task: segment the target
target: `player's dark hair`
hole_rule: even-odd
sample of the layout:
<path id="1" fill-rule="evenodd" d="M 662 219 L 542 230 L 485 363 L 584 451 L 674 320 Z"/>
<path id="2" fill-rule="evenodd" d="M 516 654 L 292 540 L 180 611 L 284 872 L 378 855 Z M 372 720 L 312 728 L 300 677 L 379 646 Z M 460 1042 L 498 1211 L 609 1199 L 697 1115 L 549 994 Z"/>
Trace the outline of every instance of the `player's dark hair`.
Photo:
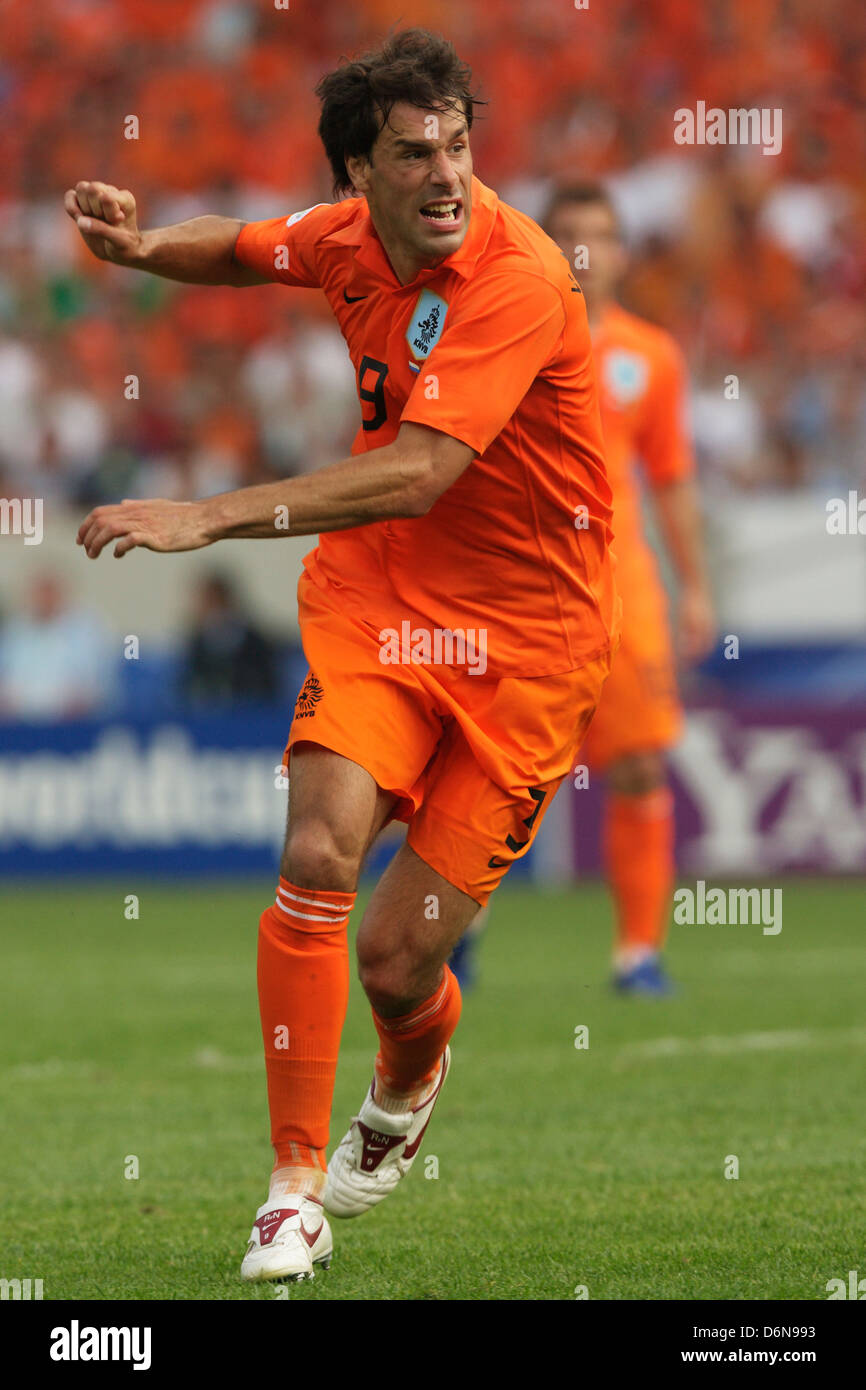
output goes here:
<path id="1" fill-rule="evenodd" d="M 471 70 L 458 56 L 451 42 L 422 28 L 411 28 L 389 36 L 379 48 L 354 59 L 342 58 L 337 69 L 323 77 L 315 89 L 322 105 L 318 130 L 334 175 L 333 190 L 336 197 L 351 191 L 353 186 L 346 167 L 346 158 L 370 156 L 376 140 L 396 103 L 404 102 L 425 110 L 450 111 L 465 117 L 468 129 L 472 127 L 475 105 L 484 104 L 471 90 Z"/>
<path id="2" fill-rule="evenodd" d="M 557 186 L 550 197 L 540 225 L 549 234 L 554 214 L 562 207 L 576 204 L 584 206 L 601 204 L 610 212 L 618 233 L 620 225 L 616 207 L 608 190 L 602 182 L 597 180 L 585 180 Z"/>

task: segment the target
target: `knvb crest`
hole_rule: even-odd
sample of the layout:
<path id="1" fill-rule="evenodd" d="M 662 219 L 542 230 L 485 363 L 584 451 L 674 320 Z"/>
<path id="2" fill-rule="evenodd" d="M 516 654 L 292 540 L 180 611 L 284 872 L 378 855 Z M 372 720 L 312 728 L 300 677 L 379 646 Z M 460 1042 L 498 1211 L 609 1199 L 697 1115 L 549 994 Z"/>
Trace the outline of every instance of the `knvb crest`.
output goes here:
<path id="1" fill-rule="evenodd" d="M 314 673 L 310 671 L 297 698 L 295 710 L 295 717 L 299 719 L 314 715 L 316 706 L 321 699 L 324 693 L 323 687 Z"/>
<path id="2" fill-rule="evenodd" d="M 641 355 L 621 350 L 607 353 L 605 364 L 605 385 L 619 405 L 628 405 L 640 398 L 646 389 L 648 372 L 646 360 Z"/>
<path id="3" fill-rule="evenodd" d="M 448 309 L 448 303 L 430 291 L 426 290 L 421 292 L 414 308 L 406 333 L 413 360 L 409 364 L 413 371 L 420 371 L 419 361 L 427 358 L 441 335 Z"/>

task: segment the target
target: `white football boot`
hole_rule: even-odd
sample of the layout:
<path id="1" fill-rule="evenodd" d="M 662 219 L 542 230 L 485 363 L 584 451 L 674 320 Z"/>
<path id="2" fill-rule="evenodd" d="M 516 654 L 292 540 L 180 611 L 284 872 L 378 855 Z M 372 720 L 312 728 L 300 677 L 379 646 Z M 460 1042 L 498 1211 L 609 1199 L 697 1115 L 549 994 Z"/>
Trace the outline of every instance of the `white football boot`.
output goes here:
<path id="1" fill-rule="evenodd" d="M 257 1212 L 246 1253 L 241 1266 L 241 1277 L 248 1281 L 282 1280 L 297 1281 L 314 1278 L 316 1264 L 328 1269 L 332 1258 L 333 1244 L 330 1228 L 319 1200 L 300 1194 L 288 1194 L 276 1204 L 266 1202 Z"/>
<path id="2" fill-rule="evenodd" d="M 440 1072 L 431 1095 L 413 1110 L 396 1114 L 385 1112 L 374 1100 L 374 1081 L 358 1115 L 353 1118 L 351 1126 L 329 1161 L 324 1207 L 332 1216 L 346 1218 L 363 1214 L 390 1194 L 412 1166 L 450 1066 L 450 1048 L 446 1047 L 440 1066 Z"/>

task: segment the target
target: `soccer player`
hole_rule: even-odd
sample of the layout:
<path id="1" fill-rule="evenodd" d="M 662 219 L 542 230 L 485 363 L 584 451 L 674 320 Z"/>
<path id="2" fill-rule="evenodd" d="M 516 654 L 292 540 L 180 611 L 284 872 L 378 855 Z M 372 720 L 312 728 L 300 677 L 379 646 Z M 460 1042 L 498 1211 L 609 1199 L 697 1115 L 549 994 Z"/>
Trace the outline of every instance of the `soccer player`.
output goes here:
<path id="1" fill-rule="evenodd" d="M 674 833 L 672 799 L 666 776 L 665 753 L 678 737 L 682 721 L 666 598 L 654 554 L 644 535 L 638 469 L 643 469 L 663 541 L 678 579 L 678 654 L 686 663 L 704 656 L 713 642 L 715 626 L 702 546 L 700 516 L 685 416 L 685 375 L 681 353 L 668 332 L 622 309 L 613 298 L 627 260 L 612 200 L 600 183 L 566 186 L 554 194 L 542 225 L 577 266 L 587 305 L 599 390 L 608 472 L 613 494 L 617 586 L 623 601 L 622 641 L 581 757 L 605 776 L 604 850 L 607 872 L 615 900 L 617 927 L 614 955 L 614 982 L 623 992 L 664 994 L 671 986 L 660 957 L 667 929 L 674 874 Z"/>
<path id="2" fill-rule="evenodd" d="M 275 1163 L 267 1199 L 258 1210 L 241 1271 L 250 1280 L 306 1277 L 332 1256 L 328 1213 L 350 1218 L 387 1197 L 413 1163 L 450 1064 L 449 1042 L 461 1011 L 459 988 L 446 962 L 454 943 L 531 840 L 562 778 L 570 770 L 597 702 L 618 636 L 619 609 L 610 562 L 610 504 L 586 311 L 567 259 L 534 222 L 501 202 L 474 174 L 468 139 L 474 111 L 469 72 L 446 40 L 411 29 L 322 78 L 320 130 L 341 200 L 252 224 L 216 215 L 141 233 L 132 194 L 102 183 L 80 182 L 65 202 L 92 251 L 105 259 L 188 282 L 242 286 L 267 283 L 325 291 L 354 361 L 362 417 L 351 457 L 302 476 L 188 503 L 149 499 L 96 508 L 82 523 L 77 540 L 92 559 L 111 543 L 118 558 L 135 549 L 186 551 L 231 538 L 320 534 L 297 589 L 302 638 L 310 666 L 289 734 L 289 816 L 278 890 L 259 924 L 258 983 Z M 358 966 L 379 1042 L 372 1085 L 328 1165 L 325 1154 L 336 1065 L 348 994 L 347 923 L 365 850 L 391 817 L 408 821 L 408 838 L 378 882 L 358 930 Z"/>

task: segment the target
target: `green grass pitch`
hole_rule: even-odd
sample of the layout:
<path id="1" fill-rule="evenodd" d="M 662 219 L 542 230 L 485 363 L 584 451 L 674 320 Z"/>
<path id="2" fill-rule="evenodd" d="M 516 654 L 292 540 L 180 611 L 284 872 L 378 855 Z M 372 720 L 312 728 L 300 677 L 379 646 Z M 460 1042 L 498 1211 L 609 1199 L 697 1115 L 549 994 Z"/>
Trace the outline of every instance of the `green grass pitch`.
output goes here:
<path id="1" fill-rule="evenodd" d="M 574 1299 L 581 1285 L 592 1299 L 826 1299 L 825 1283 L 864 1266 L 863 1064 L 866 1047 L 863 882 L 786 882 L 783 931 L 772 937 L 751 926 L 673 927 L 668 960 L 683 992 L 671 1001 L 623 1001 L 608 990 L 609 905 L 599 885 L 561 893 L 501 889 L 481 949 L 481 987 L 465 999 L 451 1074 L 411 1176 L 376 1212 L 335 1226 L 334 1264 L 308 1284 L 287 1286 L 288 1299 Z M 3 1184 L 0 1277 L 42 1278 L 45 1299 L 273 1299 L 275 1286 L 243 1286 L 237 1274 L 255 1209 L 265 1198 L 270 1161 L 254 974 L 256 926 L 271 884 L 139 887 L 140 918 L 124 919 L 124 886 L 7 889 L 0 898 L 4 990 L 0 1162 Z M 339 1139 L 369 1083 L 376 1038 L 360 987 L 354 981 L 335 1096 L 331 1142 Z M 588 1048 L 574 1047 L 579 1026 L 588 1027 Z M 124 1177 L 135 1156 L 139 1178 Z"/>

